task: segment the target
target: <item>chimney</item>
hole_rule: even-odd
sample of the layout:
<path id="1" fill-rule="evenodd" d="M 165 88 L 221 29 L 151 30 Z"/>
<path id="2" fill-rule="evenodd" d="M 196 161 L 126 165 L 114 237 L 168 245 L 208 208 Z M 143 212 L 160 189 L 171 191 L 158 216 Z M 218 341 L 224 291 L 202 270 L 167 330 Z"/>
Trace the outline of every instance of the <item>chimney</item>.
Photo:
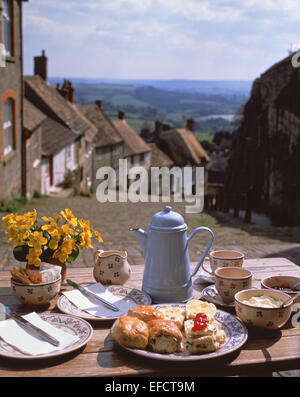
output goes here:
<path id="1" fill-rule="evenodd" d="M 123 111 L 119 111 L 118 115 L 118 119 L 120 120 L 124 120 L 125 118 L 125 112 Z"/>
<path id="2" fill-rule="evenodd" d="M 195 124 L 193 119 L 191 118 L 187 120 L 186 123 L 186 129 L 187 129 L 193 132 L 194 130 L 194 124 Z"/>
<path id="3" fill-rule="evenodd" d="M 75 91 L 75 90 L 71 82 L 71 81 L 65 79 L 62 86 L 61 87 L 59 83 L 57 83 L 56 88 L 62 97 L 72 103 L 74 103 Z"/>
<path id="4" fill-rule="evenodd" d="M 74 103 L 75 95 L 75 90 L 71 82 L 69 80 L 68 93 L 68 100 L 72 103 Z"/>
<path id="5" fill-rule="evenodd" d="M 159 136 L 158 135 L 163 131 L 163 123 L 159 121 L 156 121 L 155 124 L 155 135 Z"/>
<path id="6" fill-rule="evenodd" d="M 104 104 L 103 100 L 96 100 L 95 103 L 98 107 L 99 109 L 104 110 Z"/>
<path id="7" fill-rule="evenodd" d="M 45 50 L 42 50 L 42 52 L 41 56 L 38 56 L 34 57 L 34 75 L 38 75 L 46 81 L 47 81 L 47 67 L 48 59 L 45 54 Z"/>

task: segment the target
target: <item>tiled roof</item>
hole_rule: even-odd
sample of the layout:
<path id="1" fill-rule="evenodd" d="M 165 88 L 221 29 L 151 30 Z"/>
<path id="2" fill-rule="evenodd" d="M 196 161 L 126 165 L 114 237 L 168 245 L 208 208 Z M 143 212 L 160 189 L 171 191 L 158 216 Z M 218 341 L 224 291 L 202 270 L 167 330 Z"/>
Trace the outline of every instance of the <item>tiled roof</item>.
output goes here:
<path id="1" fill-rule="evenodd" d="M 96 105 L 89 105 L 79 106 L 79 109 L 92 124 L 96 127 L 98 131 L 95 136 L 93 143 L 97 148 L 114 145 L 123 142 L 123 140 L 117 131 L 113 123 L 107 115 L 105 111 L 95 104 Z"/>
<path id="2" fill-rule="evenodd" d="M 43 121 L 41 125 L 42 131 L 42 153 L 44 156 L 48 156 L 52 155 L 56 153 L 64 147 L 69 144 L 73 142 L 79 136 L 74 133 L 67 127 L 56 121 L 48 117 Z"/>
<path id="3" fill-rule="evenodd" d="M 159 139 L 158 143 L 160 147 L 164 149 L 172 159 L 177 166 L 184 166 L 188 164 L 194 165 L 198 165 L 209 162 L 210 158 L 200 143 L 195 136 L 192 131 L 184 128 L 179 129 L 175 129 L 171 130 L 163 131 L 159 134 Z"/>
<path id="4" fill-rule="evenodd" d="M 90 123 L 86 119 L 80 112 L 75 105 L 63 98 L 54 87 L 37 75 L 24 77 L 25 83 L 25 96 L 36 106 L 50 117 L 65 124 L 67 127 L 71 128 L 73 132 L 79 135 L 93 136 L 98 130 Z"/>
<path id="5" fill-rule="evenodd" d="M 145 142 L 128 123 L 124 120 L 117 120 L 113 122 L 118 132 L 123 139 L 124 143 L 124 158 L 129 156 L 143 153 L 148 152 L 152 149 L 148 146 Z"/>
<path id="6" fill-rule="evenodd" d="M 149 143 L 148 146 L 150 147 L 151 151 L 151 167 L 161 167 L 165 166 L 166 167 L 174 165 L 174 163 L 170 157 L 165 153 L 161 150 L 159 148 L 155 143 Z"/>
<path id="7" fill-rule="evenodd" d="M 41 124 L 42 121 L 46 119 L 47 116 L 44 114 L 30 102 L 25 98 L 24 99 L 24 118 L 23 122 L 24 126 L 27 130 L 32 131 Z"/>

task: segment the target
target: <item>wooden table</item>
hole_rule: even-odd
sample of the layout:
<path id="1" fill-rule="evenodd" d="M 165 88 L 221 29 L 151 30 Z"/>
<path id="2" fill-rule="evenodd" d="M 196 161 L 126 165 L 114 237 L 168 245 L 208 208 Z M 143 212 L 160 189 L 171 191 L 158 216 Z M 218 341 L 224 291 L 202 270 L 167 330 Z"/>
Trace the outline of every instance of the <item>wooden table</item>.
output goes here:
<path id="1" fill-rule="evenodd" d="M 146 376 L 198 376 L 270 376 L 273 371 L 296 369 L 300 369 L 300 327 L 293 328 L 290 321 L 280 331 L 266 332 L 262 330 L 250 331 L 246 344 L 238 351 L 226 356 L 215 359 L 182 364 L 158 361 L 137 356 L 123 349 L 114 342 L 109 333 L 112 321 L 102 323 L 92 323 L 94 330 L 93 337 L 82 350 L 63 357 L 39 360 L 34 363 L 22 360 L 0 359 L 0 376 L 7 376 L 78 377 Z M 300 268 L 285 258 L 269 258 L 245 260 L 244 267 L 253 271 L 255 277 L 253 284 L 259 288 L 261 279 L 269 275 L 295 275 L 300 276 Z M 26 309 L 10 292 L 10 272 L 0 272 L 0 301 L 11 306 L 20 313 L 26 313 Z M 81 284 L 94 282 L 91 268 L 74 268 L 67 271 L 68 277 Z M 133 266 L 131 279 L 125 284 L 137 288 L 141 288 L 143 270 L 143 266 Z M 197 284 L 198 275 L 195 275 L 194 280 L 195 297 L 201 297 L 201 291 L 207 284 Z M 56 305 L 56 299 L 43 312 L 58 312 Z M 65 290 L 70 287 L 62 286 Z M 230 309 L 234 315 L 234 309 Z"/>

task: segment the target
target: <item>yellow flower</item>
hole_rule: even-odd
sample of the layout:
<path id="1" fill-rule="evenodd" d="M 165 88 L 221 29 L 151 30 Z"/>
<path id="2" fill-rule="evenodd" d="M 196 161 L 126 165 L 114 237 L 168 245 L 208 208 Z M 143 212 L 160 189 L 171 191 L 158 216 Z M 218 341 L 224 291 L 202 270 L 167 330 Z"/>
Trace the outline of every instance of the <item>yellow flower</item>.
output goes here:
<path id="1" fill-rule="evenodd" d="M 70 209 L 66 208 L 64 212 L 63 210 L 60 212 L 63 216 L 69 223 L 69 224 L 75 228 L 77 225 L 77 218 L 75 217 Z"/>
<path id="2" fill-rule="evenodd" d="M 28 264 L 33 265 L 37 267 L 39 267 L 41 263 L 41 259 L 39 257 L 39 252 L 32 248 L 31 249 L 30 247 L 29 252 L 26 257 Z"/>
<path id="3" fill-rule="evenodd" d="M 56 215 L 54 218 L 57 223 L 61 222 L 63 219 L 61 215 Z"/>
<path id="4" fill-rule="evenodd" d="M 58 245 L 60 238 L 56 237 L 52 237 L 50 241 L 49 242 L 49 248 L 53 250 L 56 250 L 58 247 Z"/>
<path id="5" fill-rule="evenodd" d="M 80 219 L 78 220 L 80 221 L 78 221 L 81 227 L 83 232 L 87 234 L 91 237 L 92 235 L 92 230 L 90 226 L 90 222 L 88 220 Z"/>
<path id="6" fill-rule="evenodd" d="M 47 244 L 48 240 L 44 237 L 42 232 L 36 231 L 32 233 L 31 233 L 28 238 L 29 239 L 28 244 L 29 247 L 39 248 L 43 245 Z"/>
<path id="7" fill-rule="evenodd" d="M 86 249 L 90 248 L 94 248 L 93 247 L 91 243 L 91 239 L 88 233 L 83 232 L 81 233 L 80 234 L 81 240 L 80 245 Z"/>
<path id="8" fill-rule="evenodd" d="M 75 242 L 72 238 L 68 237 L 65 239 L 64 239 L 60 247 L 54 252 L 53 256 L 54 258 L 58 258 L 60 262 L 64 263 L 67 261 L 68 257 L 72 252 L 75 248 L 76 244 Z"/>
<path id="9" fill-rule="evenodd" d="M 102 236 L 101 235 L 98 231 L 94 230 L 94 234 L 96 237 L 98 241 L 99 242 L 103 242 Z"/>
<path id="10" fill-rule="evenodd" d="M 69 225 L 65 224 L 66 225 L 62 225 L 59 230 L 60 230 L 61 234 L 65 236 L 71 235 L 75 232 L 74 231 Z"/>

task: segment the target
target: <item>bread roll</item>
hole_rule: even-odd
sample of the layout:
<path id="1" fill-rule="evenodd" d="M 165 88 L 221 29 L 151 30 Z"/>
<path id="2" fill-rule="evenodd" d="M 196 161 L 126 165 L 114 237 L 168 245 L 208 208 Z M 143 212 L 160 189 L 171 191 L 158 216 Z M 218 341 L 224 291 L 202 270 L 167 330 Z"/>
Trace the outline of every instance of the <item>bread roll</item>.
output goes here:
<path id="1" fill-rule="evenodd" d="M 143 321 L 147 322 L 152 320 L 159 319 L 161 320 L 165 318 L 164 317 L 162 313 L 157 309 L 149 305 L 140 305 L 132 308 L 128 311 L 127 315 L 133 317 L 135 317 Z"/>
<path id="2" fill-rule="evenodd" d="M 149 344 L 151 348 L 154 352 L 161 353 L 165 353 L 169 354 L 181 351 L 182 345 L 181 347 L 182 339 L 182 334 L 177 325 L 173 321 L 167 320 L 153 320 L 148 323 L 149 331 Z"/>
<path id="3" fill-rule="evenodd" d="M 127 347 L 144 349 L 148 345 L 148 341 L 149 335 L 147 324 L 141 320 L 137 318 L 129 316 L 123 315 L 118 318 L 118 319 L 113 325 L 111 329 L 111 334 L 114 340 L 120 344 Z"/>

